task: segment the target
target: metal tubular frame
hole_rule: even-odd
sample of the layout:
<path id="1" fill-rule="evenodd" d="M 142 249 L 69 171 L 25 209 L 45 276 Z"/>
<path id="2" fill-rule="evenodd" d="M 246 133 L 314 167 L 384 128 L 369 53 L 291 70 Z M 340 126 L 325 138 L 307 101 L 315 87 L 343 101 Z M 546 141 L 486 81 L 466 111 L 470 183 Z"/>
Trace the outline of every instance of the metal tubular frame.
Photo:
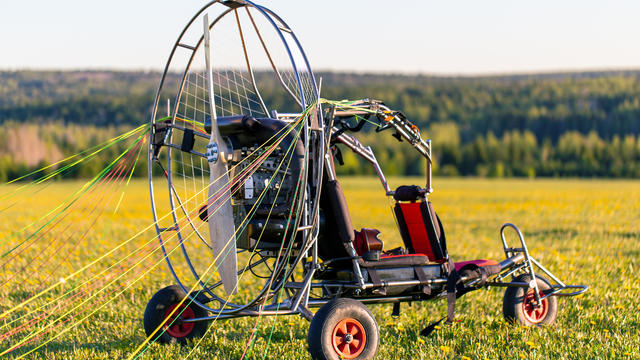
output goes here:
<path id="1" fill-rule="evenodd" d="M 588 290 L 588 285 L 568 285 L 563 282 L 550 271 L 532 257 L 530 255 L 523 235 L 517 226 L 511 223 L 506 223 L 501 226 L 500 233 L 504 252 L 507 259 L 520 256 L 523 260 L 521 265 L 516 267 L 505 273 L 498 276 L 496 280 L 488 285 L 501 286 L 515 286 L 524 287 L 522 283 L 513 282 L 503 283 L 501 280 L 520 271 L 528 273 L 533 280 L 525 286 L 534 289 L 537 305 L 541 306 L 540 300 L 552 295 L 559 296 L 574 296 L 582 294 Z M 558 284 L 552 286 L 553 290 L 541 296 L 537 283 L 534 265 L 550 278 Z M 520 241 L 521 247 L 515 248 L 509 246 L 506 239 L 505 232 L 507 228 L 513 229 L 516 233 Z M 567 289 L 580 289 L 569 293 L 563 291 Z"/>
<path id="2" fill-rule="evenodd" d="M 351 117 L 361 115 L 368 115 L 375 114 L 378 119 L 378 123 L 379 129 L 393 128 L 397 134 L 411 144 L 426 160 L 426 183 L 425 190 L 427 194 L 433 193 L 431 171 L 432 166 L 431 151 L 431 140 L 422 138 L 416 126 L 409 122 L 402 113 L 391 109 L 378 100 L 364 99 L 342 106 L 340 104 L 332 105 L 334 117 Z M 368 146 L 364 146 L 353 136 L 346 133 L 334 126 L 332 129 L 332 134 L 338 134 L 336 140 L 343 144 L 373 165 L 377 175 L 385 191 L 387 196 L 391 196 L 395 193 L 390 188 L 377 160 L 372 149 Z"/>
<path id="3" fill-rule="evenodd" d="M 353 243 L 346 246 L 353 264 L 354 281 L 319 281 L 314 278 L 317 271 L 326 268 L 318 261 L 318 242 L 322 172 L 327 171 L 329 179 L 334 179 L 332 154 L 329 148 L 333 141 L 340 142 L 373 165 L 387 196 L 395 194 L 390 188 L 371 147 L 362 145 L 354 136 L 345 133 L 334 124 L 334 119 L 375 113 L 380 128 L 393 128 L 398 136 L 406 140 L 427 160 L 426 182 L 424 191 L 428 194 L 432 192 L 432 176 L 431 139 L 423 140 L 418 130 L 402 113 L 392 110 L 379 101 L 366 99 L 344 105 L 332 104 L 324 120 L 317 84 L 306 56 L 296 36 L 287 24 L 273 12 L 248 0 L 236 0 L 234 4 L 240 4 L 245 7 L 282 86 L 297 100 L 280 75 L 248 9 L 253 7 L 271 23 L 284 45 L 294 70 L 299 92 L 299 104 L 304 112 L 307 105 L 317 100 L 317 105 L 305 120 L 301 136 L 305 148 L 304 169 L 299 180 L 300 188 L 296 194 L 296 214 L 290 241 L 291 245 L 297 233 L 301 231 L 303 240 L 298 248 L 283 255 L 290 258 L 275 266 L 269 279 L 256 298 L 244 305 L 227 303 L 212 292 L 221 282 L 208 286 L 204 284 L 191 263 L 178 223 L 171 169 L 172 149 L 181 150 L 179 146 L 172 143 L 172 129 L 186 130 L 175 122 L 179 106 L 174 107 L 163 146 L 167 147 L 167 177 L 170 203 L 174 225 L 165 229 L 159 226 L 153 188 L 154 143 L 149 141 L 148 158 L 149 188 L 152 212 L 158 239 L 168 266 L 177 283 L 189 296 L 190 303 L 208 311 L 214 315 L 182 321 L 191 322 L 265 315 L 300 315 L 310 320 L 312 314 L 308 307 L 320 307 L 346 290 L 364 303 L 372 304 L 424 300 L 444 296 L 445 289 L 426 297 L 419 291 L 393 296 L 375 296 L 365 293 L 379 286 L 365 279 Z M 585 292 L 588 287 L 583 285 L 566 285 L 530 255 L 522 233 L 514 224 L 506 223 L 499 229 L 506 258 L 500 264 L 500 272 L 480 286 L 478 279 L 462 277 L 463 284 L 476 289 L 482 286 L 533 287 L 538 301 L 548 296 L 573 296 Z M 181 47 L 191 52 L 175 98 L 178 105 L 196 52 L 202 43 L 202 38 L 193 46 L 182 43 L 182 38 L 195 21 L 210 7 L 218 3 L 225 5 L 223 0 L 214 0 L 202 7 L 187 24 L 174 44 L 156 93 L 151 121 L 150 140 L 153 140 L 160 95 L 176 50 Z M 162 233 L 176 231 L 183 254 L 192 273 L 203 289 L 196 293 L 209 295 L 205 300 L 195 296 L 183 285 L 176 273 L 165 249 Z M 551 293 L 540 296 L 536 282 L 527 283 L 502 281 L 507 277 L 524 271 L 535 279 L 534 265 L 556 282 Z M 302 68 L 309 73 L 316 99 L 306 99 L 297 65 L 283 31 L 292 38 L 303 60 Z M 441 276 L 424 281 L 416 280 L 392 280 L 383 282 L 384 288 L 443 285 L 448 281 L 441 269 Z M 515 230 L 521 242 L 521 248 L 509 248 L 504 231 L 509 227 Z M 244 38 L 241 34 L 248 69 L 254 89 L 260 98 L 261 107 L 267 111 L 258 91 L 244 43 Z M 293 120 L 304 114 L 278 113 L 273 109 L 273 116 L 285 121 Z M 221 18 L 233 11 L 237 15 L 237 9 L 229 7 L 210 24 L 210 30 Z M 303 263 L 302 281 L 296 282 L 293 275 L 295 268 Z M 324 295 L 318 298 L 311 295 L 311 288 L 323 289 Z M 221 308 L 212 308 L 204 304 L 216 300 Z M 310 155 L 324 161 L 313 161 L 313 167 L 309 169 Z M 194 130 L 194 135 L 206 138 L 210 136 Z M 180 208 L 186 213 L 180 198 L 175 194 Z M 239 273 L 249 270 L 253 264 L 248 264 Z M 581 289 L 570 293 L 562 292 L 567 289 Z M 198 152 L 190 151 L 194 155 L 206 157 Z M 272 304 L 264 305 L 270 297 Z M 281 289 L 285 298 L 280 298 Z M 238 20 L 238 30 L 242 30 Z M 205 239 L 196 231 L 200 239 Z"/>

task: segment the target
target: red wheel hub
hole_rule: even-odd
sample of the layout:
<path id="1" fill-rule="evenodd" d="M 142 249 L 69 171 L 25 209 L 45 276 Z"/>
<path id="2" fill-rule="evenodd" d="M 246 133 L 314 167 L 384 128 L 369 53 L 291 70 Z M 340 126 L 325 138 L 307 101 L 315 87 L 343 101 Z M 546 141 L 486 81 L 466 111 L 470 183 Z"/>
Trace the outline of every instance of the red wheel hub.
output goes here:
<path id="1" fill-rule="evenodd" d="M 342 320 L 334 327 L 332 335 L 332 345 L 337 354 L 342 358 L 349 359 L 353 359 L 359 356 L 364 350 L 366 343 L 366 334 L 363 326 L 358 320 L 351 318 L 347 318 Z"/>
<path id="2" fill-rule="evenodd" d="M 546 317 L 548 313 L 549 308 L 548 299 L 546 298 L 540 300 L 540 305 L 536 300 L 535 293 L 533 289 L 529 289 L 526 294 L 523 301 L 523 311 L 525 318 L 533 324 L 537 324 L 543 321 Z M 540 291 L 538 296 L 543 297 L 544 293 Z"/>
<path id="3" fill-rule="evenodd" d="M 182 338 L 188 336 L 194 328 L 194 323 L 190 322 L 186 323 L 181 320 L 195 318 L 195 313 L 191 308 L 182 304 L 179 307 L 177 303 L 168 308 L 165 314 L 166 321 L 163 327 L 170 336 L 177 338 Z"/>

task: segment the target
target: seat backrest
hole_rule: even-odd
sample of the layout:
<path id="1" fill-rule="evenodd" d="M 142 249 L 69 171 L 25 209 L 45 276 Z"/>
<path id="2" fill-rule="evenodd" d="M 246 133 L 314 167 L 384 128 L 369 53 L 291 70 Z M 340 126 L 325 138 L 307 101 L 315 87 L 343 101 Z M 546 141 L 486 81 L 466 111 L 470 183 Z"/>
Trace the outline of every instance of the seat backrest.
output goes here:
<path id="1" fill-rule="evenodd" d="M 322 218 L 320 232 L 318 239 L 318 249 L 320 257 L 325 260 L 348 257 L 349 255 L 344 244 L 355 241 L 355 233 L 349 212 L 347 203 L 340 184 L 337 180 L 328 180 L 325 175 L 323 180 L 320 205 Z"/>
<path id="2" fill-rule="evenodd" d="M 435 212 L 431 203 L 427 201 L 425 195 L 417 191 L 407 191 L 407 188 L 416 188 L 414 187 L 401 187 L 395 192 L 399 196 L 394 196 L 396 200 L 394 211 L 398 222 L 399 230 L 406 248 L 410 254 L 422 254 L 427 256 L 430 261 L 441 263 L 445 262 L 447 258 L 446 242 L 442 226 Z"/>

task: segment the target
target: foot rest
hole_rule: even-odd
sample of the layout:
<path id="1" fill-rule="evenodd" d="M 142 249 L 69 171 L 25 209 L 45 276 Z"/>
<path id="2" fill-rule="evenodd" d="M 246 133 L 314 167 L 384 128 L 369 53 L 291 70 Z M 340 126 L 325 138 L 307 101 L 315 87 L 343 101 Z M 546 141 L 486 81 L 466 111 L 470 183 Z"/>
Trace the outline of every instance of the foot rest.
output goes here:
<path id="1" fill-rule="evenodd" d="M 460 271 L 460 270 L 469 265 L 474 265 L 478 267 L 490 266 L 494 265 L 498 265 L 499 263 L 493 260 L 479 259 L 477 260 L 472 260 L 468 261 L 456 262 L 455 265 L 456 270 Z"/>

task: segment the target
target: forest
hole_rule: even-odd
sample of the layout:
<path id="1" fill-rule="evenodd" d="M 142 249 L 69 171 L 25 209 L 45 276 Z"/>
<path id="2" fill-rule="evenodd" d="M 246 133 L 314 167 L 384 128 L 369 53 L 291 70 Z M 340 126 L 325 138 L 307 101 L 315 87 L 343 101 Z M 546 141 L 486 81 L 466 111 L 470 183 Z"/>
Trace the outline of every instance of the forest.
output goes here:
<path id="1" fill-rule="evenodd" d="M 348 99 L 371 98 L 382 100 L 390 107 L 404 112 L 410 120 L 421 128 L 423 137 L 433 139 L 435 174 L 446 176 L 515 177 L 640 177 L 640 71 L 594 72 L 472 77 L 440 77 L 420 75 L 333 73 L 317 73 L 315 77 L 322 78 L 322 97 L 330 99 Z M 4 182 L 100 143 L 134 127 L 148 122 L 160 72 L 75 71 L 0 71 L 0 122 L 5 130 L 0 135 L 0 180 Z M 407 145 L 390 136 L 374 137 L 373 131 L 357 134 L 363 143 L 371 144 L 386 173 L 390 175 L 417 175 L 424 172 L 424 164 Z M 373 173 L 371 168 L 343 149 L 344 165 L 337 170 L 344 174 Z M 85 170 L 66 173 L 70 177 L 84 177 L 107 164 L 117 151 L 117 146 L 93 161 Z M 279 103 L 281 99 L 266 91 L 263 96 L 268 105 Z M 166 82 L 175 87 L 180 77 L 171 73 Z M 145 175 L 144 166 L 140 166 L 134 175 Z M 258 81 L 269 81 L 265 74 L 257 74 Z"/>

